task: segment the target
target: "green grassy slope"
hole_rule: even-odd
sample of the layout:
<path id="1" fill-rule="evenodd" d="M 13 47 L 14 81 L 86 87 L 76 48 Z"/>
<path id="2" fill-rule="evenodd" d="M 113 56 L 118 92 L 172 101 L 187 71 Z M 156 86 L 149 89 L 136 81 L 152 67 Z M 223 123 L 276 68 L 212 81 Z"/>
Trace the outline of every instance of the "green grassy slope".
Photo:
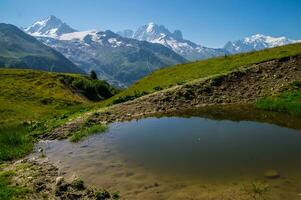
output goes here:
<path id="1" fill-rule="evenodd" d="M 254 52 L 246 53 L 235 55 L 216 58 L 184 64 L 177 65 L 175 66 L 162 69 L 155 71 L 148 76 L 140 80 L 122 92 L 106 101 L 106 104 L 110 104 L 115 100 L 121 97 L 130 96 L 144 92 L 150 93 L 155 91 L 154 87 L 155 88 L 159 86 L 162 88 L 168 88 L 175 85 L 180 84 L 198 79 L 212 76 L 229 72 L 240 67 L 247 66 L 252 64 L 261 62 L 273 59 L 296 55 L 301 53 L 301 43 L 296 43 L 298 44 L 293 44 Z"/>
<path id="2" fill-rule="evenodd" d="M 0 69 L 0 126 L 15 123 L 19 123 L 23 121 L 34 120 L 39 120 L 60 115 L 81 109 L 92 105 L 91 101 L 87 100 L 86 95 L 94 100 L 102 98 L 107 98 L 111 96 L 115 93 L 114 89 L 110 87 L 107 83 L 101 81 L 91 80 L 89 78 L 79 75 L 53 73 L 30 70 L 6 69 Z M 102 93 L 98 92 L 96 95 L 95 87 L 100 88 Z M 98 98 L 99 95 L 103 95 L 103 97 Z"/>
<path id="3" fill-rule="evenodd" d="M 95 102 L 113 96 L 117 91 L 104 81 L 94 79 L 76 74 L 64 74 L 30 70 L 10 69 L 0 69 L 0 158 L 0 162 L 21 157 L 32 150 L 34 138 L 34 136 L 50 130 L 67 121 L 70 117 L 79 115 L 82 111 L 90 109 L 95 106 Z"/>
<path id="4" fill-rule="evenodd" d="M 1 69 L 0 72 L 0 125 L 24 121 L 25 120 L 34 120 L 56 115 L 64 112 L 70 109 L 75 108 L 81 105 L 85 102 L 84 99 L 74 94 L 61 83 L 58 78 L 58 74 L 54 74 L 28 70 L 7 70 Z"/>

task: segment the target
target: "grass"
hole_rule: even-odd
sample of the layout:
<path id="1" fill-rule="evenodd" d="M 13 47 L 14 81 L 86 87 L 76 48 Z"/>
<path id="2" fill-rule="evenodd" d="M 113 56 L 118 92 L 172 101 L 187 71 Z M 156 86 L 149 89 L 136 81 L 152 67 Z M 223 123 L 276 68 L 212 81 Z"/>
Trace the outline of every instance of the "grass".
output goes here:
<path id="1" fill-rule="evenodd" d="M 0 172 L 0 199 L 3 200 L 9 200 L 13 198 L 17 199 L 21 199 L 22 196 L 27 193 L 30 192 L 28 189 L 17 186 L 14 186 L 10 185 L 11 177 L 13 176 L 14 172 L 12 171 L 6 171 L 4 172 Z"/>
<path id="2" fill-rule="evenodd" d="M 22 126 L 17 126 L 19 127 L 0 127 L 0 162 L 3 161 L 11 160 L 15 158 L 19 158 L 23 156 L 32 150 L 33 145 L 32 141 L 28 135 L 27 136 L 27 131 L 26 127 Z"/>
<path id="3" fill-rule="evenodd" d="M 256 107 L 260 109 L 271 111 L 281 112 L 300 117 L 301 115 L 301 81 L 297 81 L 293 83 L 287 88 L 279 94 L 275 96 L 268 97 L 258 100 L 255 104 Z"/>
<path id="4" fill-rule="evenodd" d="M 0 69 L 0 125 L 6 124 L 17 123 L 24 121 L 45 119 L 54 116 L 60 115 L 68 111 L 80 109 L 86 101 L 85 99 L 75 94 L 62 83 L 59 79 L 59 74 L 55 73 L 50 73 L 30 70 Z"/>
<path id="5" fill-rule="evenodd" d="M 135 96 L 135 93 L 144 93 L 146 94 L 154 92 L 159 88 L 161 89 L 165 89 L 176 85 L 180 85 L 197 79 L 205 78 L 218 75 L 227 73 L 238 68 L 248 66 L 257 63 L 273 59 L 287 57 L 296 55 L 301 53 L 301 43 L 296 43 L 298 44 L 293 44 L 259 51 L 228 56 L 193 62 L 185 64 L 181 64 L 171 67 L 161 69 L 153 72 L 149 75 L 135 83 L 127 89 L 121 92 L 113 97 L 102 103 L 103 106 L 111 104 L 118 99 Z"/>
<path id="6" fill-rule="evenodd" d="M 53 117 L 53 118 L 40 121 L 30 121 L 30 124 L 24 123 L 26 124 L 14 124 L 6 126 L 0 126 L 0 162 L 7 161 L 23 157 L 25 155 L 31 151 L 34 143 L 37 139 L 39 135 L 49 132 L 55 128 L 65 123 L 69 120 L 77 117 L 88 110 L 83 110 L 78 111 L 73 113 L 66 114 L 66 113 L 57 117 Z"/>
<path id="7" fill-rule="evenodd" d="M 46 126 L 47 122 L 46 119 L 52 118 L 57 119 L 61 116 L 69 113 L 73 113 L 91 104 L 88 101 L 72 92 L 59 78 L 63 76 L 73 76 L 73 75 L 65 75 L 56 73 L 51 73 L 29 70 L 5 69 L 0 69 L 0 144 L 0 162 L 20 158 L 32 150 L 33 142 L 34 138 L 29 133 L 34 125 L 37 126 L 35 120 L 43 121 L 44 125 Z M 75 76 L 79 78 L 79 75 L 74 75 Z"/>
<path id="8" fill-rule="evenodd" d="M 253 181 L 250 186 L 243 186 L 243 190 L 247 193 L 250 198 L 254 200 L 262 200 L 266 199 L 265 197 L 269 189 L 269 185 L 263 182 L 259 181 Z"/>
<path id="9" fill-rule="evenodd" d="M 67 113 L 74 112 L 84 108 L 91 107 L 94 103 L 90 100 L 98 100 L 110 97 L 116 93 L 117 91 L 106 83 L 98 80 L 92 80 L 87 77 L 79 75 L 71 74 L 52 73 L 39 71 L 29 70 L 5 69 L 0 69 L 0 125 L 14 123 L 19 123 L 23 121 L 47 119 Z"/>
<path id="10" fill-rule="evenodd" d="M 82 113 L 94 108 L 96 104 L 93 100 L 98 100 L 112 96 L 117 91 L 105 82 L 98 80 L 93 80 L 89 77 L 73 74 L 52 73 L 48 72 L 30 70 L 12 69 L 0 69 L 0 158 L 0 162 L 19 158 L 31 151 L 34 142 L 38 135 L 40 135 L 66 122 L 70 119 L 82 114 Z"/>
<path id="11" fill-rule="evenodd" d="M 69 139 L 71 142 L 78 142 L 82 140 L 84 138 L 88 136 L 96 133 L 100 133 L 105 132 L 108 128 L 108 126 L 103 124 L 95 124 L 93 125 L 87 125 L 82 128 L 81 129 L 81 130 L 77 131 L 74 133 L 72 135 Z"/>

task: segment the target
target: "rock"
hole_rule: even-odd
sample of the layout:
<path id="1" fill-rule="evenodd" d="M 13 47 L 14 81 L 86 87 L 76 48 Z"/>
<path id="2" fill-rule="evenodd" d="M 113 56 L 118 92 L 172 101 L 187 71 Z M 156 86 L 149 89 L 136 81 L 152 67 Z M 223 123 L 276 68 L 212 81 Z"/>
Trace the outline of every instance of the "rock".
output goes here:
<path id="1" fill-rule="evenodd" d="M 65 179 L 61 176 L 60 176 L 56 178 L 55 185 L 58 186 L 62 184 L 64 180 Z"/>
<path id="2" fill-rule="evenodd" d="M 42 153 L 43 152 L 43 148 L 39 147 L 37 151 L 40 153 Z"/>
<path id="3" fill-rule="evenodd" d="M 154 183 L 154 187 L 159 187 L 160 185 L 158 183 Z"/>
<path id="4" fill-rule="evenodd" d="M 273 169 L 269 169 L 271 170 L 267 170 L 264 175 L 266 178 L 271 178 L 272 179 L 281 177 L 280 176 L 280 175 L 278 171 Z"/>

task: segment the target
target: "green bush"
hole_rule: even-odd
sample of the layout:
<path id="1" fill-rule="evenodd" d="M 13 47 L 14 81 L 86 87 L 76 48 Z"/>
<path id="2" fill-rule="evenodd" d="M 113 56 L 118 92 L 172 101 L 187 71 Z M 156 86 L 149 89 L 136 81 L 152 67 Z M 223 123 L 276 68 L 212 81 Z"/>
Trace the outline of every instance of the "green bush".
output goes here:
<path id="1" fill-rule="evenodd" d="M 114 95 L 116 91 L 116 90 L 109 85 L 109 84 L 104 81 L 89 79 L 76 79 L 72 81 L 71 86 L 76 89 L 80 91 L 82 93 L 89 99 L 95 101 L 108 98 Z"/>

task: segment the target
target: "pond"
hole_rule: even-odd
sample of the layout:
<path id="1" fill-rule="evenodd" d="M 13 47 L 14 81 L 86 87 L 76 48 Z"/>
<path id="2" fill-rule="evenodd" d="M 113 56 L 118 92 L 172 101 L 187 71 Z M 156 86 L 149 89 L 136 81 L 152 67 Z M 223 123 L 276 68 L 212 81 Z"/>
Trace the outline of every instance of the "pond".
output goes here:
<path id="1" fill-rule="evenodd" d="M 71 177 L 74 173 L 83 178 L 87 183 L 107 188 L 114 191 L 119 191 L 122 196 L 127 199 L 198 199 L 231 198 L 235 194 L 238 199 L 252 199 L 252 185 L 256 181 L 268 188 L 265 199 L 281 199 L 284 195 L 293 199 L 301 199 L 301 169 L 301 131 L 297 129 L 282 127 L 278 125 L 282 118 L 292 127 L 297 127 L 300 123 L 299 119 L 281 115 L 270 117 L 265 112 L 264 119 L 257 115 L 257 120 L 252 117 L 248 120 L 244 114 L 244 120 L 222 119 L 221 114 L 217 120 L 217 115 L 205 116 L 203 112 L 198 112 L 188 117 L 187 113 L 194 113 L 186 111 L 186 112 L 157 117 L 153 117 L 125 122 L 112 123 L 107 133 L 94 135 L 79 143 L 74 144 L 66 140 L 60 141 L 47 141 L 39 143 L 38 146 L 44 148 L 48 158 L 59 167 L 66 177 Z M 281 176 L 273 180 L 266 178 L 265 173 L 270 170 L 277 171 Z M 276 123 L 271 123 L 271 117 Z"/>

